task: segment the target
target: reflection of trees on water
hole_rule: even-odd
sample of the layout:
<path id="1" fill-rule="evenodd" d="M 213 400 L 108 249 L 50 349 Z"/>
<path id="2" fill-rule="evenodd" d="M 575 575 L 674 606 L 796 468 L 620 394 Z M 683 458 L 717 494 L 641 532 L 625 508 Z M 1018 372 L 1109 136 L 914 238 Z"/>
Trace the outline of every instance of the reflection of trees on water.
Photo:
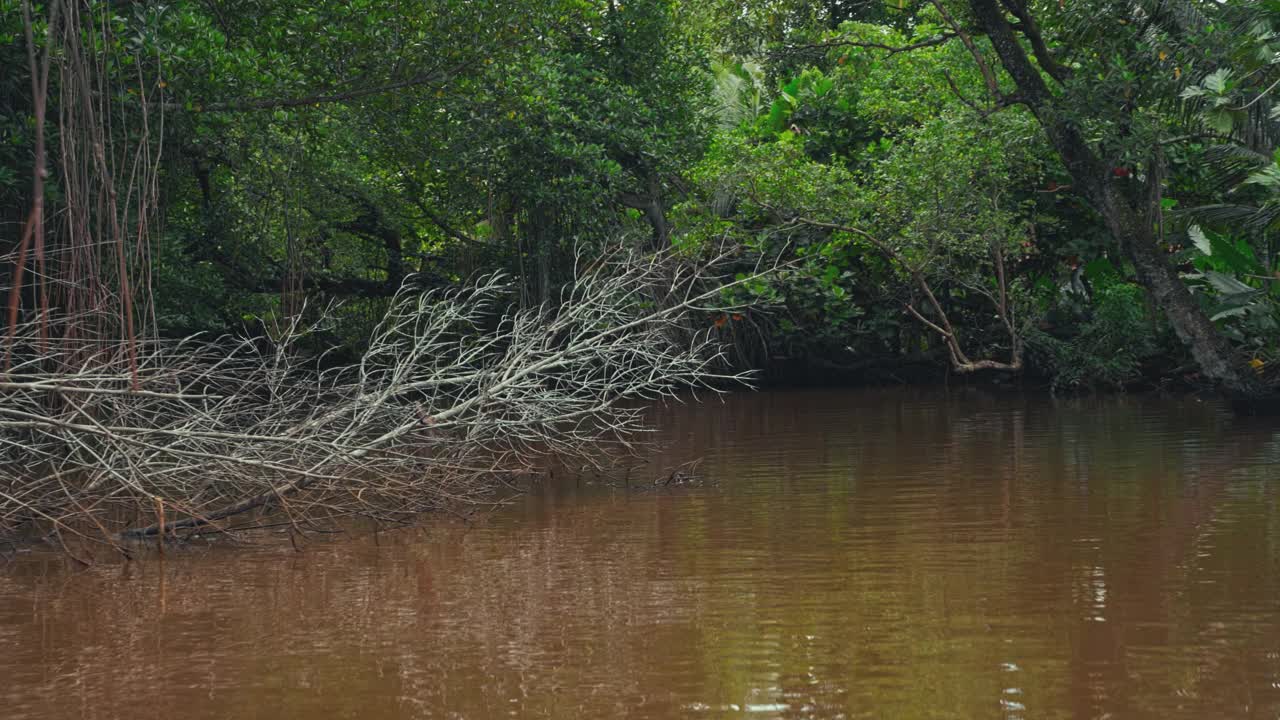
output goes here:
<path id="1" fill-rule="evenodd" d="M 1068 400 L 1052 410 L 1040 403 L 983 402 L 970 395 L 951 403 L 904 403 L 885 412 L 878 408 L 835 424 L 816 422 L 782 438 L 787 448 L 810 443 L 811 453 L 788 454 L 829 465 L 833 447 L 845 450 L 845 463 L 824 490 L 838 493 L 841 472 L 859 484 L 854 498 L 867 512 L 851 509 L 834 529 L 859 527 L 876 534 L 878 553 L 900 559 L 953 592 L 943 603 L 955 609 L 957 543 L 971 543 L 982 567 L 1003 569 L 982 579 L 986 616 L 1055 617 L 1039 634 L 1059 644 L 1076 716 L 1141 716 L 1156 698 L 1168 698 L 1184 709 L 1236 707 L 1236 701 L 1275 705 L 1275 596 L 1274 488 L 1264 476 L 1277 455 L 1274 433 L 1242 427 L 1210 406 L 1139 400 Z M 816 394 L 807 397 L 806 414 L 839 414 L 833 403 Z M 913 506 L 910 513 L 895 511 L 895 504 L 910 503 L 921 484 L 930 484 L 931 504 Z M 1252 566 L 1249 575 L 1202 567 L 1207 562 Z M 1269 611 L 1258 616 L 1239 614 L 1241 602 Z M 897 554 L 889 550 L 899 540 L 917 547 Z M 1212 617 L 1236 617 L 1235 632 L 1222 633 L 1233 624 Z M 1210 648 L 1199 653 L 1179 652 L 1183 645 Z M 787 430 L 760 427 L 760 438 Z M 1227 516 L 1225 537 L 1213 518 Z M 757 417 L 788 417 L 769 409 Z M 1187 676 L 1197 678 L 1193 691 L 1185 687 Z M 914 596 L 929 601 L 928 586 Z M 1243 598 L 1234 590 L 1249 585 Z M 1248 539 L 1241 532 L 1267 535 Z"/>
<path id="2" fill-rule="evenodd" d="M 886 717 L 1197 717 L 1280 707 L 1271 683 L 1280 681 L 1280 617 L 1276 612 L 1280 512 L 1264 466 L 1278 455 L 1274 436 L 1242 430 L 1207 406 L 1153 401 L 1040 401 L 895 393 L 790 393 L 728 398 L 726 407 L 690 406 L 656 412 L 672 445 L 655 464 L 674 465 L 700 455 L 706 486 L 637 494 L 569 483 L 531 497 L 472 529 L 450 525 L 310 549 L 300 555 L 276 549 L 220 551 L 201 557 L 68 576 L 31 566 L 0 580 L 0 642 L 22 650 L 0 668 L 15 671 L 0 700 L 50 716 L 335 717 L 474 717 L 641 717 L 720 716 L 750 707 L 763 718 L 875 714 Z"/>

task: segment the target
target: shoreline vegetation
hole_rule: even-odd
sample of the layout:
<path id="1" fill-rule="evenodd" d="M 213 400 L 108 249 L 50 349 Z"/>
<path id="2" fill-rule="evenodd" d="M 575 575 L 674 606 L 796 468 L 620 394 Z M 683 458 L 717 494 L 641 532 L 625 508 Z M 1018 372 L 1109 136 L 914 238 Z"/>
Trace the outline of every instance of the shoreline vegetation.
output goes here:
<path id="1" fill-rule="evenodd" d="M 77 537 L 125 552 L 124 540 L 173 536 L 266 508 L 301 531 L 310 512 L 397 518 L 474 499 L 546 457 L 582 462 L 628 448 L 644 431 L 633 402 L 738 382 L 975 382 L 1073 393 L 1152 389 L 1220 392 L 1241 415 L 1280 414 L 1280 5 L 1199 0 L 913 0 L 895 3 L 791 0 L 417 0 L 123 4 L 97 0 L 0 0 L 0 123 L 0 536 Z"/>

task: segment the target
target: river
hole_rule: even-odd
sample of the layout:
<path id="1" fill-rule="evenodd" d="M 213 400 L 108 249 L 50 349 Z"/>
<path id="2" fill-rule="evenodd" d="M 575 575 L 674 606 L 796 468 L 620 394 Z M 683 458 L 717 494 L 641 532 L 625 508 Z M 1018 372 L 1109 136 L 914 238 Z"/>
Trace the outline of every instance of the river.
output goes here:
<path id="1" fill-rule="evenodd" d="M 653 473 L 636 472 L 629 487 L 558 478 L 471 523 L 434 517 L 421 529 L 308 541 L 297 552 L 284 540 L 198 547 L 160 558 L 80 569 L 56 554 L 22 553 L 0 564 L 0 717 L 15 719 L 432 718 L 1113 718 L 1276 718 L 1280 713 L 1280 435 L 1274 423 L 1237 421 L 1212 401 L 1144 396 L 1059 400 L 958 391 L 908 389 L 765 392 L 654 409 L 663 467 L 702 457 L 695 483 L 648 488 Z"/>

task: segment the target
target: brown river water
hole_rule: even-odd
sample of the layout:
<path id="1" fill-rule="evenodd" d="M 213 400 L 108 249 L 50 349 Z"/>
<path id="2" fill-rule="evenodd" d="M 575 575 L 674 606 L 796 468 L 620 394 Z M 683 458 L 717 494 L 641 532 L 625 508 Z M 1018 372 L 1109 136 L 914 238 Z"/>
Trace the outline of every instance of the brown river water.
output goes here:
<path id="1" fill-rule="evenodd" d="M 167 558 L 77 568 L 61 557 L 25 552 L 0 563 L 0 718 L 182 719 L 606 718 L 1280 718 L 1280 424 L 1236 421 L 1213 402 L 1148 397 L 1060 400 L 937 390 L 829 390 L 761 393 L 655 410 L 665 464 L 703 457 L 698 484 L 642 490 L 560 478 L 471 524 L 439 518 L 422 529 L 307 543 L 298 553 L 284 540 L 187 550 Z"/>

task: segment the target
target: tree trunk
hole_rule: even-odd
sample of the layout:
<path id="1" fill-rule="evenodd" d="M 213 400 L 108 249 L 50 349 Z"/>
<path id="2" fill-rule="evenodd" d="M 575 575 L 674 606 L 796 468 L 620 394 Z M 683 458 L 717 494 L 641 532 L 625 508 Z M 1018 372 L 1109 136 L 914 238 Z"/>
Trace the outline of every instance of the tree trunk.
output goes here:
<path id="1" fill-rule="evenodd" d="M 1130 178 L 1117 179 L 1064 111 L 1014 33 L 997 0 L 970 0 L 970 6 L 980 27 L 988 35 L 1003 66 L 1018 87 L 1018 99 L 1033 112 L 1072 177 L 1075 188 L 1092 204 L 1102 217 L 1111 235 L 1135 266 L 1138 279 L 1196 361 L 1204 377 L 1224 390 L 1239 412 L 1280 412 L 1280 400 L 1233 351 L 1191 294 L 1159 245 L 1154 229 L 1154 192 L 1127 192 L 1138 180 Z M 1148 168 L 1148 183 L 1160 183 L 1158 168 Z"/>
<path id="2" fill-rule="evenodd" d="M 1139 281 L 1148 291 L 1156 307 L 1161 310 L 1183 344 L 1188 348 L 1204 375 L 1220 386 L 1234 402 L 1247 411 L 1262 409 L 1249 407 L 1268 397 L 1267 389 L 1255 373 L 1237 358 L 1231 347 L 1202 309 L 1160 247 L 1148 217 L 1138 217 L 1122 208 L 1108 208 L 1103 211 L 1103 217 L 1111 233 L 1121 244 L 1126 255 L 1133 264 Z"/>
<path id="3" fill-rule="evenodd" d="M 669 246 L 671 226 L 666 217 L 662 199 L 662 185 L 660 177 L 656 172 L 649 172 L 647 179 L 647 193 L 643 194 L 633 193 L 622 193 L 620 197 L 622 204 L 630 208 L 642 211 L 653 232 L 652 238 L 654 250 L 662 251 Z"/>

